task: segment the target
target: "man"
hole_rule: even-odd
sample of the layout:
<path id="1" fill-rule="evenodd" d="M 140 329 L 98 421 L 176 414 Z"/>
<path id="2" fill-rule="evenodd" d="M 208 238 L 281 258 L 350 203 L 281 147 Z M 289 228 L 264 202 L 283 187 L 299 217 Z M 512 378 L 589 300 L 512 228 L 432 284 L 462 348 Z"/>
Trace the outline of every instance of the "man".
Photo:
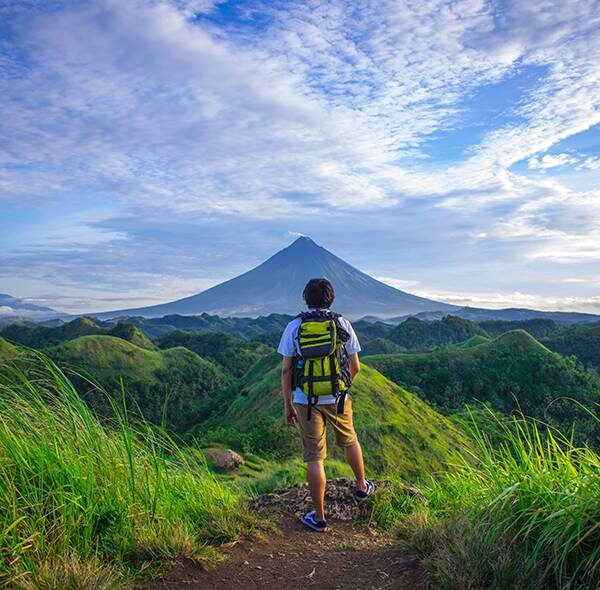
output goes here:
<path id="1" fill-rule="evenodd" d="M 316 405 L 309 407 L 307 396 L 301 388 L 297 386 L 292 392 L 292 378 L 295 360 L 301 356 L 298 335 L 302 319 L 298 317 L 291 321 L 283 332 L 278 349 L 279 353 L 283 356 L 281 381 L 284 403 L 284 419 L 290 427 L 299 426 L 301 430 L 304 458 L 307 463 L 307 480 L 313 503 L 315 509 L 302 516 L 301 521 L 315 531 L 324 532 L 327 528 L 324 509 L 324 498 L 326 479 L 323 462 L 326 457 L 326 425 L 329 424 L 335 432 L 336 444 L 344 448 L 345 457 L 355 476 L 357 488 L 355 494 L 359 501 L 364 500 L 374 492 L 375 484 L 365 478 L 362 451 L 353 426 L 352 401 L 350 396 L 346 396 L 343 406 L 343 412 L 338 413 L 338 399 L 332 395 L 322 395 L 316 398 Z M 333 285 L 325 278 L 316 278 L 310 280 L 304 289 L 303 296 L 309 310 L 316 312 L 329 312 L 335 296 Z M 358 353 L 361 349 L 358 339 L 349 321 L 339 315 L 336 321 L 348 337 L 344 345 L 348 356 L 348 367 L 351 381 L 360 371 Z"/>

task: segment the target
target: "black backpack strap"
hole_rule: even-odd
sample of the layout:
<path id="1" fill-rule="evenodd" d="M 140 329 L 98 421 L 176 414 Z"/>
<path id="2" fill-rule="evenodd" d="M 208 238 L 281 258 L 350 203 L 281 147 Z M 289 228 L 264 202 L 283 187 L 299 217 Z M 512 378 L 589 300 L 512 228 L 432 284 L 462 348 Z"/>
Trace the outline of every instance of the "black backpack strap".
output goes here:
<path id="1" fill-rule="evenodd" d="M 312 413 L 312 406 L 317 404 L 317 396 L 314 395 L 313 380 L 314 365 L 314 361 L 308 360 L 307 362 L 309 363 L 307 380 L 308 388 L 308 392 L 307 399 L 308 403 L 307 412 L 307 421 L 309 421 Z"/>

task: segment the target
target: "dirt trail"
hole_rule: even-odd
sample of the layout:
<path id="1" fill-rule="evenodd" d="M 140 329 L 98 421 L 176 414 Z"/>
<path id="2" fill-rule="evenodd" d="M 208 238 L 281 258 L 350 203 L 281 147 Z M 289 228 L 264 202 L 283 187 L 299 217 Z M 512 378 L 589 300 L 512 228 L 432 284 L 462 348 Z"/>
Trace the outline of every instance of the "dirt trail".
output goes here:
<path id="1" fill-rule="evenodd" d="M 417 558 L 399 546 L 397 540 L 383 533 L 365 520 L 342 520 L 336 518 L 328 520 L 329 530 L 322 534 L 307 530 L 297 519 L 297 513 L 283 511 L 276 501 L 270 503 L 272 509 L 277 508 L 279 515 L 271 514 L 279 522 L 277 531 L 259 538 L 249 539 L 223 548 L 225 561 L 208 565 L 201 565 L 191 560 L 178 560 L 164 578 L 145 582 L 137 586 L 137 590 L 173 590 L 178 588 L 193 590 L 231 590 L 235 589 L 288 590 L 304 589 L 343 590 L 381 590 L 388 589 L 424 590 L 428 588 L 423 571 Z M 287 490 L 283 495 L 287 500 L 298 495 Z M 301 496 L 304 492 L 301 486 L 297 490 Z M 348 513 L 341 512 L 341 518 L 346 518 Z"/>

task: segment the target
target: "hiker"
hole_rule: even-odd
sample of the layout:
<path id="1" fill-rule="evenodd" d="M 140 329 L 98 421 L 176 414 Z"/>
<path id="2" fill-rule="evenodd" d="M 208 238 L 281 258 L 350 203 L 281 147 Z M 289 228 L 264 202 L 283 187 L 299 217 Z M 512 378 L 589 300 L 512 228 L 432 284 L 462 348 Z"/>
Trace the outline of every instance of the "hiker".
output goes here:
<path id="1" fill-rule="evenodd" d="M 333 285 L 326 278 L 315 278 L 308 281 L 303 292 L 303 297 L 309 311 L 301 313 L 285 327 L 277 351 L 283 356 L 281 377 L 285 422 L 291 427 L 300 426 L 304 458 L 307 463 L 307 479 L 314 509 L 301 517 L 301 522 L 317 532 L 324 532 L 327 528 L 324 509 L 324 499 L 326 480 L 323 462 L 326 457 L 326 424 L 330 425 L 335 432 L 336 444 L 344 448 L 345 458 L 352 469 L 356 479 L 355 497 L 361 502 L 375 491 L 375 484 L 365 478 L 362 451 L 354 429 L 352 401 L 349 395 L 350 385 L 360 370 L 358 353 L 361 349 L 358 339 L 349 321 L 340 315 L 330 311 L 335 295 Z"/>

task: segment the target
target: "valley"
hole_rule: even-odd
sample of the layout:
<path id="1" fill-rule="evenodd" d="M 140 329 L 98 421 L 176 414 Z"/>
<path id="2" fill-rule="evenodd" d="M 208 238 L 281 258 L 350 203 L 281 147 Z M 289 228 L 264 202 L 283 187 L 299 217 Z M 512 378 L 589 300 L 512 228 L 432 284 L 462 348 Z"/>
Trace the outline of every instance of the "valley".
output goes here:
<path id="1" fill-rule="evenodd" d="M 189 479 L 189 487 L 215 485 L 210 497 L 230 494 L 226 514 L 213 507 L 218 524 L 192 518 L 183 507 L 173 514 L 172 528 L 154 532 L 162 549 L 145 558 L 127 555 L 113 528 L 99 529 L 91 521 L 85 543 L 95 539 L 115 546 L 93 560 L 96 576 L 115 581 L 131 569 L 146 579 L 134 563 L 146 563 L 167 581 L 182 575 L 202 581 L 202 569 L 163 569 L 197 554 L 207 561 L 221 542 L 243 534 L 260 535 L 282 516 L 250 514 L 246 520 L 229 521 L 248 499 L 301 483 L 305 477 L 297 433 L 282 424 L 280 388 L 280 357 L 274 352 L 281 330 L 291 316 L 277 315 L 255 318 L 222 318 L 205 314 L 201 316 L 172 316 L 156 320 L 106 321 L 88 317 L 48 324 L 20 321 L 0 330 L 0 378 L 7 415 L 19 407 L 20 416 L 9 421 L 11 437 L 30 437 L 17 425 L 27 419 L 41 438 L 27 442 L 32 453 L 41 439 L 60 437 L 76 457 L 82 445 L 91 446 L 87 477 L 99 482 L 95 458 L 118 479 L 101 483 L 116 524 L 125 510 L 145 510 L 144 505 L 155 504 L 168 473 Z M 600 395 L 596 353 L 598 333 L 597 324 L 562 325 L 550 320 L 474 322 L 449 315 L 430 322 L 413 318 L 397 325 L 360 320 L 353 323 L 364 349 L 362 370 L 352 389 L 356 428 L 363 447 L 368 472 L 393 483 L 375 497 L 366 514 L 382 535 L 400 535 L 412 549 L 408 559 L 427 558 L 427 576 L 441 584 L 445 576 L 458 580 L 457 552 L 472 552 L 473 579 L 463 581 L 465 588 L 481 576 L 499 580 L 525 566 L 516 554 L 505 572 L 485 571 L 469 538 L 473 532 L 461 518 L 479 518 L 477 509 L 498 494 L 521 494 L 506 481 L 491 475 L 495 469 L 534 481 L 552 476 L 552 486 L 570 485 L 582 477 L 578 508 L 586 518 L 597 518 L 589 502 L 596 491 L 600 424 L 597 412 Z M 575 571 L 565 562 L 559 570 L 530 571 L 532 578 L 551 587 L 556 576 L 594 576 L 595 552 Z M 328 477 L 346 477 L 351 474 L 333 440 L 329 440 Z M 61 462 L 63 478 L 79 477 L 62 453 L 50 456 L 48 447 L 35 461 Z M 141 492 L 146 490 L 136 503 L 117 501 L 116 480 Z M 232 471 L 224 471 L 214 459 L 225 451 L 238 453 L 243 463 Z M 29 547 L 10 544 L 37 577 L 42 574 Z M 80 439 L 91 428 L 115 454 L 112 460 L 102 449 Z M 523 504 L 524 515 L 538 510 L 545 493 L 542 480 L 538 491 Z M 417 486 L 428 500 L 426 506 L 401 492 L 402 485 Z M 487 529 L 490 556 L 504 531 Z M 119 453 L 130 456 L 132 472 L 120 474 Z M 193 549 L 201 537 L 215 549 Z M 48 489 L 63 489 L 60 480 L 47 480 Z M 553 497 L 556 511 L 570 496 Z M 16 571 L 13 565 L 0 574 L 8 580 Z M 68 430 L 63 415 L 81 425 Z M 129 529 L 130 540 L 149 531 Z M 17 473 L 6 467 L 3 478 L 15 478 Z M 364 539 L 357 520 L 356 539 Z M 426 537 L 437 546 L 422 545 Z M 536 549 L 549 557 L 545 546 Z M 154 475 L 144 471 L 154 464 Z M 487 469 L 489 481 L 480 480 Z"/>

